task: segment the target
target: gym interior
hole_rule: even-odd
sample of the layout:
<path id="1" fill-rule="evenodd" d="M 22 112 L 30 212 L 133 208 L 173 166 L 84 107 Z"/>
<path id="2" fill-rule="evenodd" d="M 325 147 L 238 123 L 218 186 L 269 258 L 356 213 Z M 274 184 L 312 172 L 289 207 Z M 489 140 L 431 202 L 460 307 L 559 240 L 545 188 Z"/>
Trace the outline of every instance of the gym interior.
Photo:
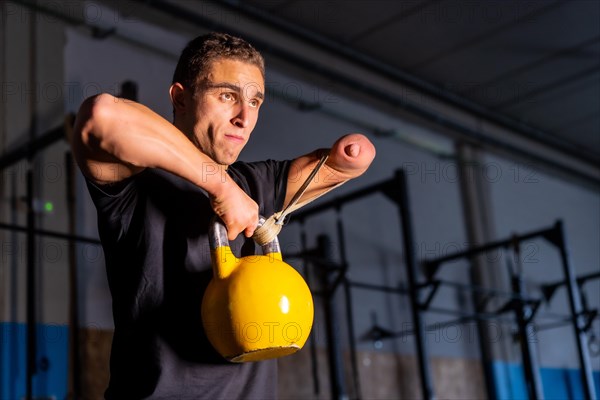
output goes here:
<path id="1" fill-rule="evenodd" d="M 75 115 L 84 99 L 103 92 L 140 102 L 169 120 L 173 117 L 168 91 L 179 53 L 192 37 L 215 30 L 246 38 L 265 56 L 266 91 L 259 121 L 240 160 L 290 159 L 333 143 L 342 133 L 361 132 L 373 142 L 378 154 L 367 172 L 291 214 L 278 236 L 283 259 L 302 275 L 314 298 L 314 320 L 310 335 L 300 352 L 278 359 L 278 397 L 288 399 L 594 399 L 600 394 L 600 10 L 600 1 L 347 0 L 158 0 L 136 1 L 7 0 L 0 3 L 0 399 L 102 399 L 108 381 L 113 322 L 110 296 L 94 207 L 68 144 Z M 258 324 L 248 335 L 261 335 Z"/>

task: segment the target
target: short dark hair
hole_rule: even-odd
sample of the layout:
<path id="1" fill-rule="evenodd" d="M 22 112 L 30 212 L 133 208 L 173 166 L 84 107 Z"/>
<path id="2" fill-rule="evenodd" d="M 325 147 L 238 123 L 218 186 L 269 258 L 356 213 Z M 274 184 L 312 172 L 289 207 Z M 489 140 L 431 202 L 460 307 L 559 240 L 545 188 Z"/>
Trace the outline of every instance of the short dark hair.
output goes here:
<path id="1" fill-rule="evenodd" d="M 195 90 L 207 77 L 208 72 L 213 62 L 222 59 L 231 59 L 251 64 L 259 68 L 264 79 L 265 73 L 264 60 L 261 54 L 251 45 L 243 39 L 224 33 L 212 33 L 195 38 L 189 42 L 181 54 L 174 73 L 172 83 L 179 83 L 188 88 Z"/>

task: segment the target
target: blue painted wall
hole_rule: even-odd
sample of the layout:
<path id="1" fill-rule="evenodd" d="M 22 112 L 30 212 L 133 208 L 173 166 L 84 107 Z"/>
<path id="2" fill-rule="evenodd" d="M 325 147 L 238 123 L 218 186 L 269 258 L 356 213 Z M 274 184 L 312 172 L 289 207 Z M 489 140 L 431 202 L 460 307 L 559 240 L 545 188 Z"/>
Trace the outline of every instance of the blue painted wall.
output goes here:
<path id="1" fill-rule="evenodd" d="M 33 393 L 35 397 L 65 399 L 67 395 L 68 375 L 68 328 L 64 325 L 37 325 L 38 372 L 35 376 L 33 384 Z M 21 323 L 0 323 L 0 400 L 19 400 L 25 396 L 26 388 L 26 325 Z M 584 399 L 579 371 L 575 369 L 541 368 L 541 375 L 545 399 L 551 400 L 556 399 L 567 400 Z M 504 400 L 527 399 L 527 395 L 522 366 L 518 364 L 497 362 L 492 365 L 497 385 L 495 392 L 498 398 Z M 593 377 L 597 395 L 600 394 L 600 371 L 595 371 Z"/>
<path id="2" fill-rule="evenodd" d="M 575 369 L 547 368 L 541 368 L 540 373 L 542 381 L 544 396 L 546 400 L 569 400 L 584 399 L 581 380 L 579 370 Z M 498 399 L 504 400 L 523 399 L 528 398 L 522 365 L 509 363 L 495 362 L 493 366 L 494 375 L 496 380 L 496 388 L 495 392 Z M 600 395 L 600 371 L 596 371 L 593 375 L 596 393 Z"/>
<path id="3" fill-rule="evenodd" d="M 39 325 L 37 327 L 37 350 L 38 370 L 33 381 L 33 397 L 65 399 L 67 394 L 68 376 L 68 328 L 64 325 Z M 0 400 L 18 400 L 24 398 L 26 391 L 26 325 L 22 323 L 0 323 Z"/>

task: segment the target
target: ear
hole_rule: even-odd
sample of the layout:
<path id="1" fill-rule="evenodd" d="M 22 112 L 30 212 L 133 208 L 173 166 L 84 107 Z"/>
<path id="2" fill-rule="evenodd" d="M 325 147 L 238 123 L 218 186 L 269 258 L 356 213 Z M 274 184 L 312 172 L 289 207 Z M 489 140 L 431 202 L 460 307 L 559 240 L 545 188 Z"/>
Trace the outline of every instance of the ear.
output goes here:
<path id="1" fill-rule="evenodd" d="M 175 113 L 179 114 L 183 114 L 186 110 L 185 93 L 185 89 L 180 83 L 176 82 L 170 86 L 169 93 L 172 105 Z"/>

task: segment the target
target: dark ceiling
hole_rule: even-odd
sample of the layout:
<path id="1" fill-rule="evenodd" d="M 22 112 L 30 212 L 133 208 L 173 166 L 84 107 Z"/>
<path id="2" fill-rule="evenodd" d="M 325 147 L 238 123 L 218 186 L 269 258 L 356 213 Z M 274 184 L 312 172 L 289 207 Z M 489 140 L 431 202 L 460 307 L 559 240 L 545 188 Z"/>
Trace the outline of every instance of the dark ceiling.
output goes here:
<path id="1" fill-rule="evenodd" d="M 312 38 L 316 37 L 367 57 L 373 61 L 412 76 L 443 92 L 449 92 L 484 110 L 486 114 L 496 116 L 536 135 L 539 140 L 551 143 L 580 159 L 594 164 L 600 162 L 600 0 L 557 1 L 489 0 L 401 0 L 241 0 L 220 2 L 299 32 L 309 32 Z"/>
<path id="2" fill-rule="evenodd" d="M 286 61 L 289 65 L 321 74 L 323 79 L 337 80 L 377 104 L 384 102 L 424 121 L 479 144 L 485 140 L 489 149 L 521 154 L 527 161 L 538 162 L 563 175 L 577 177 L 600 188 L 600 0 L 195 0 L 135 0 L 131 3 L 102 0 L 110 7 L 116 7 L 125 15 L 132 15 L 189 35 L 201 28 L 209 30 L 222 29 L 237 30 L 262 50 Z M 494 130 L 495 136 L 441 116 L 424 107 L 413 106 L 396 91 L 398 87 L 413 88 L 450 109 L 478 117 L 482 121 L 508 130 Z M 116 27 L 107 28 L 65 17 L 70 24 L 89 27 L 93 36 L 100 39 L 120 34 Z M 521 142 L 531 146 L 531 141 L 503 141 L 499 135 L 521 138 L 506 132 L 511 132 L 544 144 L 545 148 L 559 151 L 530 151 L 519 148 Z M 370 87 L 367 79 L 360 81 L 356 71 L 365 71 L 395 85 L 387 90 Z M 346 75 L 315 57 L 327 58 L 331 60 L 346 60 L 354 75 Z M 142 46 L 153 46 L 122 33 L 121 38 Z M 21 3 L 38 11 L 44 8 L 28 0 Z M 227 11 L 250 18 L 226 17 Z M 313 57 L 306 57 L 305 51 L 311 52 Z M 55 10 L 44 9 L 54 16 Z M 259 24 L 246 24 L 251 19 Z"/>

